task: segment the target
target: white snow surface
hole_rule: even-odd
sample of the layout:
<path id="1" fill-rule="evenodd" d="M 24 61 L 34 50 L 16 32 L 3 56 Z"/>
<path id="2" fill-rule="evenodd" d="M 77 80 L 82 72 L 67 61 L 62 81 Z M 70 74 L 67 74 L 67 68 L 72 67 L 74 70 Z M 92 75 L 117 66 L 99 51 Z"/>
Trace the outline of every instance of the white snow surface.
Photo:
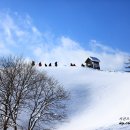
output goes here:
<path id="1" fill-rule="evenodd" d="M 48 68 L 41 67 L 43 68 L 41 69 L 46 71 L 48 75 L 52 76 L 59 81 L 59 83 L 63 85 L 65 89 L 68 89 L 71 93 L 71 99 L 69 105 L 69 121 L 58 126 L 58 130 L 114 130 L 123 129 L 125 130 L 130 129 L 130 125 L 125 125 L 123 126 L 119 125 L 120 120 L 118 119 L 121 117 L 130 117 L 130 73 L 122 72 L 118 72 L 100 71 L 87 68 L 77 67 L 46 67 Z"/>

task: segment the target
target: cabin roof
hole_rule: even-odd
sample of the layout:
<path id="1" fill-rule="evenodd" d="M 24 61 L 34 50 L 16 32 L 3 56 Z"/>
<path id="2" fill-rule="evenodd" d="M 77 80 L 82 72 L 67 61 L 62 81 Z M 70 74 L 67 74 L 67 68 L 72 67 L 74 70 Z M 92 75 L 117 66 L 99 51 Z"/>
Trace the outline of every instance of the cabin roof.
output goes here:
<path id="1" fill-rule="evenodd" d="M 97 58 L 95 57 L 91 57 L 90 55 L 89 59 L 94 62 L 99 62 L 101 61 Z"/>

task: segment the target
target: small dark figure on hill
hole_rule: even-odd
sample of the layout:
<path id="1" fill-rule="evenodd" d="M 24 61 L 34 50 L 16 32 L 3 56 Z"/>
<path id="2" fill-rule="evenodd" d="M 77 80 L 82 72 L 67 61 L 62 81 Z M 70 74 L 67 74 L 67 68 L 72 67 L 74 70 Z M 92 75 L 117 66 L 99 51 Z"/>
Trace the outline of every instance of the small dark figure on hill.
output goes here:
<path id="1" fill-rule="evenodd" d="M 39 61 L 39 67 L 43 66 L 42 65 L 41 61 L 40 63 Z"/>
<path id="2" fill-rule="evenodd" d="M 56 60 L 55 65 L 56 68 L 58 65 Z"/>
<path id="3" fill-rule="evenodd" d="M 49 66 L 50 67 L 53 65 L 50 63 Z"/>
<path id="4" fill-rule="evenodd" d="M 85 67 L 85 65 L 83 64 L 81 64 L 81 67 Z"/>
<path id="5" fill-rule="evenodd" d="M 45 67 L 47 67 L 47 64 L 45 62 Z"/>
<path id="6" fill-rule="evenodd" d="M 74 64 L 70 63 L 70 66 L 77 66 Z"/>
<path id="7" fill-rule="evenodd" d="M 71 64 L 70 62 L 70 66 L 73 66 L 72 62 Z"/>
<path id="8" fill-rule="evenodd" d="M 35 66 L 35 61 L 32 61 L 31 65 L 34 66 Z"/>

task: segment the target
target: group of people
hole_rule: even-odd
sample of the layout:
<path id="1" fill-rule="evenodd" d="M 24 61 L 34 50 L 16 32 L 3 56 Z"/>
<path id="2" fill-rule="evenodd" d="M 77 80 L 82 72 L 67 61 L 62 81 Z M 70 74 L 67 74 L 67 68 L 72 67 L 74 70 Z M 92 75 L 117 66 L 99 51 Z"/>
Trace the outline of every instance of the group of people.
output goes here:
<path id="1" fill-rule="evenodd" d="M 45 62 L 44 66 L 47 67 L 51 67 L 52 65 L 52 63 L 49 63 L 48 66 Z M 56 67 L 58 66 L 58 62 L 56 61 L 54 64 L 55 68 Z M 35 66 L 35 61 L 32 61 L 31 65 L 34 66 Z M 76 64 L 70 63 L 70 66 L 74 66 L 72 67 L 76 66 Z M 38 64 L 40 68 L 42 65 L 42 63 L 40 62 Z M 81 64 L 81 67 L 85 67 L 85 65 L 83 64 Z"/>
<path id="2" fill-rule="evenodd" d="M 77 66 L 74 64 L 70 63 L 70 66 Z M 83 64 L 81 64 L 81 67 L 85 67 L 85 65 Z"/>
<path id="3" fill-rule="evenodd" d="M 47 67 L 47 66 L 51 67 L 52 65 L 52 63 L 49 63 L 48 66 L 45 62 L 44 66 Z M 35 66 L 35 61 L 32 61 L 31 65 L 34 66 Z M 58 65 L 57 60 L 54 64 L 56 68 Z M 40 68 L 42 65 L 42 63 L 40 62 L 38 64 Z"/>

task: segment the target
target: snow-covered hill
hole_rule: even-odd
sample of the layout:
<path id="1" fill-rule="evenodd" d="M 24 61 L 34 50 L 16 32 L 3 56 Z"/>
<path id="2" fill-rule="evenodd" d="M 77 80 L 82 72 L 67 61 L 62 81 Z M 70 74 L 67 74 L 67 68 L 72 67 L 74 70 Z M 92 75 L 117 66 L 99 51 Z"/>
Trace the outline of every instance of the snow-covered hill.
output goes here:
<path id="1" fill-rule="evenodd" d="M 121 120 L 120 118 L 127 117 L 127 119 L 130 118 L 130 73 L 120 72 L 116 72 L 100 71 L 86 68 L 76 67 L 51 67 L 49 68 L 44 68 L 45 71 L 51 76 L 52 76 L 60 82 L 66 89 L 70 90 L 71 94 L 71 100 L 69 103 L 69 122 L 63 124 L 59 126 L 58 125 L 58 130 L 107 130 L 130 129 L 130 125 L 118 125 Z"/>

